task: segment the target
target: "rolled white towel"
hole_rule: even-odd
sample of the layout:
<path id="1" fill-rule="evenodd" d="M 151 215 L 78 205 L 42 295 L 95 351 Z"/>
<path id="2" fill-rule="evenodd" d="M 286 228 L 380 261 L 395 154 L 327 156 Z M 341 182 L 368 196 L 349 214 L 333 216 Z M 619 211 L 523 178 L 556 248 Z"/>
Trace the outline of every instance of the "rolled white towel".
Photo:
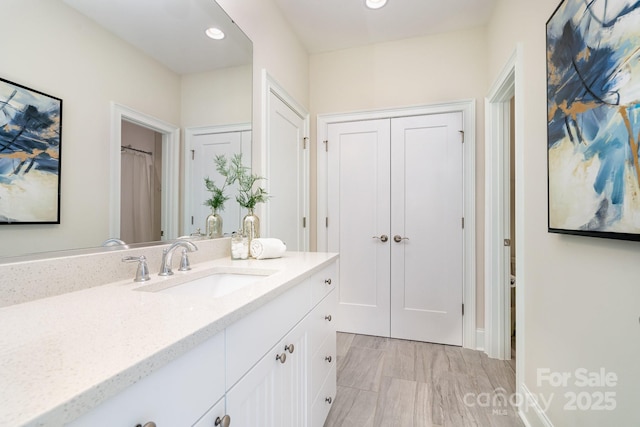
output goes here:
<path id="1" fill-rule="evenodd" d="M 250 248 L 251 256 L 257 259 L 279 258 L 283 256 L 286 251 L 286 245 L 280 239 L 274 238 L 255 238 L 251 240 Z"/>

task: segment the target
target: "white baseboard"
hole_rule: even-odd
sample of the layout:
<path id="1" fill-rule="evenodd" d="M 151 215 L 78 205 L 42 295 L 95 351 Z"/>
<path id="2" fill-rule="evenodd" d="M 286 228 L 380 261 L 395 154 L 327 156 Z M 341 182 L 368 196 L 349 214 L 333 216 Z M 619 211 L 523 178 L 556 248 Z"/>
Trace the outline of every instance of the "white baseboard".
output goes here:
<path id="1" fill-rule="evenodd" d="M 539 405 L 537 399 L 528 389 L 525 384 L 521 384 L 520 389 L 523 395 L 524 401 L 518 413 L 524 424 L 528 427 L 554 427 L 553 424 Z"/>
<path id="2" fill-rule="evenodd" d="M 480 351 L 484 351 L 485 343 L 485 330 L 482 328 L 477 328 L 476 331 L 476 350 Z"/>

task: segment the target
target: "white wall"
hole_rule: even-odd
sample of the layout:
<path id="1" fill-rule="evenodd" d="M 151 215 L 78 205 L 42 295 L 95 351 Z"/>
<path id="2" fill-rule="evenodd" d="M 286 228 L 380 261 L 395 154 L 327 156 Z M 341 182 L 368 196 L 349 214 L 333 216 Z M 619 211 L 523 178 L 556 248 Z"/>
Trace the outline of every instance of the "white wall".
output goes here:
<path id="1" fill-rule="evenodd" d="M 110 102 L 115 101 L 172 123 L 180 124 L 180 78 L 152 60 L 141 57 L 135 49 L 109 34 L 89 20 L 58 1 L 42 0 L 3 0 L 0 4 L 2 52 L 0 64 L 0 76 L 6 79 L 63 99 L 61 199 L 61 225 L 0 225 L 0 256 L 46 250 L 96 246 L 108 237 L 108 225 Z"/>
<path id="2" fill-rule="evenodd" d="M 252 66 L 245 66 L 231 67 L 203 73 L 184 75 L 181 80 L 181 125 L 185 127 L 223 125 L 245 123 L 250 123 L 252 118 Z"/>
<path id="3" fill-rule="evenodd" d="M 638 322 L 640 311 L 640 265 L 638 258 L 640 247 L 639 243 L 552 234 L 547 234 L 546 104 L 545 23 L 558 5 L 559 0 L 500 0 L 488 29 L 489 76 L 493 81 L 515 48 L 517 42 L 522 42 L 524 61 L 524 109 L 521 113 L 524 120 L 524 236 L 517 237 L 524 240 L 524 271 L 518 271 L 518 282 L 524 282 L 525 316 L 525 385 L 534 394 L 542 393 L 545 398 L 554 397 L 546 415 L 555 426 L 640 426 L 640 410 L 637 403 L 640 392 L 640 328 Z M 551 387 L 546 383 L 538 385 L 537 374 L 539 368 L 574 374 L 576 369 L 583 368 L 597 372 L 602 368 L 617 375 L 619 384 L 612 388 L 580 388 L 575 386 L 575 377 L 569 380 L 569 388 Z M 566 391 L 592 393 L 598 391 L 612 391 L 616 393 L 617 408 L 613 411 L 574 411 L 562 409 L 567 402 Z M 542 425 L 530 414 L 533 426 Z"/>
<path id="4" fill-rule="evenodd" d="M 484 222 L 484 175 L 484 99 L 487 89 L 486 31 L 483 27 L 468 30 L 378 44 L 363 47 L 311 55 L 311 83 L 312 151 L 313 178 L 315 175 L 315 151 L 316 123 L 315 118 L 319 114 L 345 112 L 437 103 L 472 98 L 476 99 L 477 122 L 476 139 L 476 212 L 478 225 Z M 477 256 L 477 327 L 484 327 L 484 310 L 483 227 L 478 226 L 476 238 Z M 312 223 L 315 224 L 315 204 L 311 205 Z M 311 233 L 315 239 L 314 228 Z M 312 189 L 316 185 L 313 180 Z"/>

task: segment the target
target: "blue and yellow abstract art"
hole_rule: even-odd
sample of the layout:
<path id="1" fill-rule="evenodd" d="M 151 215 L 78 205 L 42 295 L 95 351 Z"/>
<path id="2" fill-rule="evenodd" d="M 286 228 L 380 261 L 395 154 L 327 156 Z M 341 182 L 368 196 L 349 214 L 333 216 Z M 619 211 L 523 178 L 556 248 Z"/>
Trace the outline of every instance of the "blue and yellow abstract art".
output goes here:
<path id="1" fill-rule="evenodd" d="M 549 199 L 548 216 L 549 231 L 562 233 L 634 240 L 640 240 L 640 172 L 639 155 L 640 133 L 640 0 L 563 0 L 546 25 L 547 43 L 548 195 Z"/>
<path id="2" fill-rule="evenodd" d="M 60 162 L 62 107 L 62 100 L 8 81 L 0 79 L 0 224 L 22 224 L 45 223 L 56 224 L 60 223 Z"/>

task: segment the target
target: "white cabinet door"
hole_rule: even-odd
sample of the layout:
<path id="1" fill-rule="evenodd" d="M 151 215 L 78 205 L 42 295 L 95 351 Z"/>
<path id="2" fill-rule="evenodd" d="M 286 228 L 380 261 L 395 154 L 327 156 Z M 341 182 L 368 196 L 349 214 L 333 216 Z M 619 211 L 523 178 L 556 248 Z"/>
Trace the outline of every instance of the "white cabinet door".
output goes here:
<path id="1" fill-rule="evenodd" d="M 329 196 L 328 213 L 329 218 L 328 251 L 340 252 L 340 262 L 338 306 L 338 330 L 371 335 L 389 336 L 390 286 L 390 243 L 388 239 L 390 224 L 390 161 L 390 128 L 388 119 L 360 122 L 330 124 L 328 137 L 330 142 L 328 185 Z"/>
<path id="2" fill-rule="evenodd" d="M 281 341 L 275 346 L 239 381 L 226 393 L 227 414 L 231 417 L 233 427 L 303 427 L 307 425 L 307 412 L 309 406 L 307 384 L 307 362 L 306 327 L 303 322 L 296 327 Z"/>

